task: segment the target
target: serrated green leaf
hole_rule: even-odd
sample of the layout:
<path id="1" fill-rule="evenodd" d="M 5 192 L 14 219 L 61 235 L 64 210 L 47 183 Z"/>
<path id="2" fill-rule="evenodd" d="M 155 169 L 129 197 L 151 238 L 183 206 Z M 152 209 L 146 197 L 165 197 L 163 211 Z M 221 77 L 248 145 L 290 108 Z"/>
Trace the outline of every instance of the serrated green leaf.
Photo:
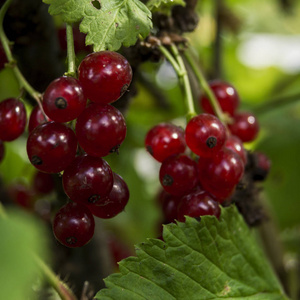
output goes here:
<path id="1" fill-rule="evenodd" d="M 136 248 L 137 257 L 130 257 L 120 262 L 120 274 L 114 274 L 108 277 L 105 281 L 107 288 L 98 292 L 95 299 L 121 299 L 126 300 L 149 299 L 153 300 L 158 299 L 187 299 L 191 300 L 220 299 L 251 299 L 259 300 L 267 299 L 272 300 L 287 299 L 282 290 L 270 266 L 242 218 L 234 207 L 229 207 L 223 210 L 219 221 L 215 217 L 205 216 L 200 222 L 188 217 L 186 223 L 170 224 L 164 227 L 163 237 L 165 241 L 150 239 Z"/>
<path id="2" fill-rule="evenodd" d="M 153 12 L 158 12 L 156 11 L 163 13 L 167 15 L 170 15 L 171 13 L 171 9 L 176 5 L 186 6 L 186 4 L 184 0 L 151 0 L 147 3 L 147 7 Z"/>
<path id="3" fill-rule="evenodd" d="M 139 0 L 103 0 L 99 1 L 101 8 L 96 8 L 90 0 L 43 0 L 45 3 L 50 4 L 49 11 L 50 15 L 60 15 L 66 23 L 72 23 L 81 21 L 80 30 L 87 34 L 86 41 L 86 45 L 93 45 L 94 51 L 109 50 L 116 51 L 123 45 L 127 47 L 135 44 L 139 36 L 146 38 L 152 28 L 151 13 L 147 7 Z"/>

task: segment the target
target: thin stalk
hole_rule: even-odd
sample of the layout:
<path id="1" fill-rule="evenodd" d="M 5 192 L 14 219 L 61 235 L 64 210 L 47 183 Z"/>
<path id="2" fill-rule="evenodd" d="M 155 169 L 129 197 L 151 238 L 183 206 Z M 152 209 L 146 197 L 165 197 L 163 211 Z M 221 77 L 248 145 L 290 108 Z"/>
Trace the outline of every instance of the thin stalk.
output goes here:
<path id="1" fill-rule="evenodd" d="M 0 39 L 4 50 L 8 61 L 8 65 L 11 67 L 18 82 L 21 88 L 24 88 L 37 102 L 41 109 L 42 109 L 41 100 L 41 94 L 32 87 L 24 77 L 20 71 L 16 63 L 16 61 L 13 57 L 10 47 L 10 42 L 7 38 L 3 28 L 3 22 L 6 12 L 13 0 L 7 0 L 3 5 L 0 10 Z"/>
<path id="2" fill-rule="evenodd" d="M 67 47 L 67 53 L 68 67 L 68 71 L 65 75 L 76 77 L 76 58 L 75 54 L 74 45 L 73 32 L 72 25 L 67 23 L 66 26 Z"/>
<path id="3" fill-rule="evenodd" d="M 229 117 L 225 114 L 223 112 L 216 98 L 202 72 L 198 66 L 197 68 L 197 63 L 193 57 L 187 52 L 189 51 L 185 51 L 184 54 L 187 61 L 191 67 L 198 80 L 200 85 L 207 96 L 210 103 L 216 115 L 220 120 L 222 122 L 225 124 L 229 122 Z"/>
<path id="4" fill-rule="evenodd" d="M 39 257 L 35 256 L 36 261 L 40 269 L 47 280 L 48 282 L 58 294 L 62 300 L 77 300 L 77 298 L 69 287 L 56 276 L 56 275 Z"/>
<path id="5" fill-rule="evenodd" d="M 161 52 L 171 64 L 173 67 L 179 78 L 180 77 L 182 76 L 182 72 L 179 65 L 176 61 L 172 55 L 168 50 L 168 49 L 163 46 L 164 45 L 159 45 L 158 48 Z"/>

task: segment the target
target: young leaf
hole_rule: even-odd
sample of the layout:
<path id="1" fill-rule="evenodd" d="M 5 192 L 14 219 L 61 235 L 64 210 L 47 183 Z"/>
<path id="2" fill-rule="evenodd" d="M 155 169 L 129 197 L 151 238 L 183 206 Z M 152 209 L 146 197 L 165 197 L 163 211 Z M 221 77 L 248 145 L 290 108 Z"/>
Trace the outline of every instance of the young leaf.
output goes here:
<path id="1" fill-rule="evenodd" d="M 60 15 L 66 23 L 81 22 L 80 27 L 81 32 L 87 33 L 86 42 L 87 45 L 93 45 L 94 51 L 109 50 L 113 51 L 117 50 L 123 45 L 127 47 L 134 44 L 139 36 L 146 38 L 152 28 L 151 13 L 147 7 L 139 0 L 88 0 L 43 0 L 45 3 L 50 4 L 49 11 L 50 15 Z"/>
<path id="2" fill-rule="evenodd" d="M 171 14 L 171 10 L 173 6 L 178 5 L 184 6 L 187 4 L 183 1 L 185 0 L 149 0 L 151 1 L 147 2 L 147 7 L 153 12 L 158 12 L 156 11 L 163 13 L 167 15 L 169 15 Z"/>
<path id="3" fill-rule="evenodd" d="M 120 274 L 114 274 L 108 277 L 105 282 L 108 288 L 98 292 L 95 299 L 120 299 L 127 300 L 149 299 L 153 300 L 158 299 L 187 299 L 191 300 L 206 299 L 246 299 L 260 300 L 267 299 L 271 300 L 288 299 L 284 294 L 273 272 L 242 218 L 234 207 L 229 207 L 223 210 L 219 221 L 215 217 L 205 216 L 199 222 L 192 218 L 187 218 L 186 223 L 170 224 L 164 227 L 163 237 L 165 241 L 150 239 L 146 242 L 139 245 L 136 250 L 137 256 L 128 258 L 120 262 Z"/>

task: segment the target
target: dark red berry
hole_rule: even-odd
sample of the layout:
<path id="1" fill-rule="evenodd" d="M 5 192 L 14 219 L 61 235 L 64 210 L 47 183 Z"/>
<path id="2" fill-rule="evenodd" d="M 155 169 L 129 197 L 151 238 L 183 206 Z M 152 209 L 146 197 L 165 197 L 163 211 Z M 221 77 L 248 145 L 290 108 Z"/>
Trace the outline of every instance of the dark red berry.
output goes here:
<path id="1" fill-rule="evenodd" d="M 94 232 L 95 224 L 93 216 L 87 207 L 83 205 L 76 203 L 70 202 L 61 208 L 57 213 L 54 218 L 53 223 L 53 232 L 57 240 L 62 244 L 68 247 L 74 248 L 75 247 L 82 247 L 90 241 L 93 236 Z"/>
<path id="2" fill-rule="evenodd" d="M 227 139 L 225 143 L 225 147 L 229 149 L 230 149 L 238 154 L 242 160 L 245 166 L 247 162 L 247 153 L 243 145 L 243 143 L 237 136 L 231 135 L 227 138 Z"/>
<path id="3" fill-rule="evenodd" d="M 80 145 L 86 153 L 92 156 L 102 157 L 107 155 L 112 152 L 117 152 L 120 145 L 125 138 L 127 129 L 124 118 L 120 111 L 110 105 L 102 105 L 93 103 L 88 106 L 78 118 L 76 125 L 76 134 Z"/>
<path id="4" fill-rule="evenodd" d="M 0 102 L 0 140 L 5 141 L 11 141 L 16 139 L 25 131 L 27 117 L 26 116 L 26 111 L 24 105 L 20 100 L 13 98 L 9 98 Z"/>
<path id="5" fill-rule="evenodd" d="M 11 185 L 10 185 L 7 190 L 10 198 L 14 203 L 28 210 L 32 210 L 34 205 L 35 200 L 34 197 L 34 192 L 25 185 L 21 183 L 15 183 Z"/>
<path id="6" fill-rule="evenodd" d="M 84 109 L 86 105 L 87 100 L 83 92 L 80 82 L 76 79 L 72 77 L 68 77 L 64 76 L 56 79 L 50 83 L 45 92 L 43 98 L 43 107 L 45 112 L 50 119 L 57 122 L 67 122 L 77 118 Z"/>
<path id="7" fill-rule="evenodd" d="M 30 161 L 39 171 L 50 173 L 57 173 L 64 170 L 73 160 L 75 158 L 77 147 L 77 142 L 75 134 L 71 129 L 60 123 L 52 122 L 42 124 L 35 128 L 30 134 L 27 141 L 27 153 Z"/>
<path id="8" fill-rule="evenodd" d="M 234 121 L 233 123 L 228 125 L 229 128 L 232 134 L 238 137 L 243 141 L 241 142 L 250 142 L 254 140 L 256 138 L 259 131 L 259 126 L 258 122 L 256 118 L 253 114 L 246 112 L 239 112 L 241 113 L 237 113 L 234 117 Z"/>
<path id="9" fill-rule="evenodd" d="M 33 179 L 33 188 L 37 193 L 42 194 L 47 194 L 51 193 L 54 189 L 55 184 L 53 176 L 50 174 L 37 171 L 34 176 Z"/>
<path id="10" fill-rule="evenodd" d="M 218 202 L 222 202 L 230 196 L 234 192 L 234 188 L 241 178 L 243 174 L 244 170 L 244 165 L 241 159 L 238 154 L 227 148 L 223 148 L 215 157 L 209 158 L 199 158 L 198 164 L 198 168 L 199 176 L 200 183 L 204 190 L 215 196 Z"/>
<path id="11" fill-rule="evenodd" d="M 130 256 L 134 255 L 134 254 L 130 248 L 125 243 L 120 240 L 120 238 L 111 234 L 110 234 L 108 238 L 108 247 L 112 257 L 113 261 L 113 262 L 117 268 L 118 264 L 118 262 Z"/>
<path id="12" fill-rule="evenodd" d="M 108 219 L 106 218 L 111 218 L 117 215 L 123 211 L 128 202 L 129 198 L 129 191 L 127 185 L 121 176 L 113 172 L 113 186 L 109 194 L 101 199 L 95 203 L 89 206 L 89 208 L 93 215 L 98 217 Z"/>
<path id="13" fill-rule="evenodd" d="M 183 196 L 178 206 L 177 213 L 178 211 L 177 218 L 179 221 L 184 222 L 185 220 L 185 216 L 188 216 L 197 218 L 206 215 L 213 215 L 219 218 L 221 211 L 219 205 L 219 203 L 214 200 L 207 192 L 201 191 L 196 191 L 184 196 Z"/>
<path id="14" fill-rule="evenodd" d="M 0 161 L 1 163 L 5 155 L 5 148 L 4 144 L 0 139 Z"/>
<path id="15" fill-rule="evenodd" d="M 255 152 L 253 153 L 254 163 L 253 176 L 253 180 L 257 181 L 261 181 L 265 180 L 270 170 L 271 166 L 271 162 L 269 158 L 263 153 L 259 152 Z"/>
<path id="16" fill-rule="evenodd" d="M 184 153 L 186 146 L 184 135 L 184 130 L 181 128 L 172 124 L 164 123 L 160 123 L 162 124 L 157 125 L 150 130 L 147 134 L 145 140 L 145 145 L 147 150 L 154 158 L 160 162 L 164 161 L 168 157 L 174 154 Z"/>
<path id="17" fill-rule="evenodd" d="M 186 143 L 191 150 L 196 154 L 203 157 L 210 157 L 215 155 L 223 146 L 226 140 L 226 130 L 224 126 L 218 118 L 210 114 L 205 114 L 205 113 L 194 117 L 189 121 L 186 127 L 185 134 Z"/>
<path id="18" fill-rule="evenodd" d="M 181 199 L 181 197 L 179 196 L 175 196 L 170 194 L 165 191 L 164 192 L 165 194 L 164 199 L 162 205 L 162 210 L 165 222 L 166 223 L 174 222 L 177 217 L 177 211 L 178 205 Z"/>
<path id="19" fill-rule="evenodd" d="M 78 70 L 78 78 L 82 85 L 85 95 L 86 93 L 87 98 L 96 103 L 105 104 L 112 103 L 122 96 L 127 89 L 132 79 L 132 70 L 128 62 L 121 54 L 110 51 L 93 52 L 85 57 L 80 64 Z"/>
<path id="20" fill-rule="evenodd" d="M 193 189 L 197 185 L 198 181 L 197 168 L 197 164 L 192 159 L 187 156 L 182 154 L 177 154 L 179 155 L 174 155 L 164 160 L 161 166 L 159 176 L 161 184 L 166 191 L 171 194 L 177 196 L 181 196 Z"/>
<path id="21" fill-rule="evenodd" d="M 30 132 L 39 125 L 53 120 L 48 119 L 50 118 L 46 119 L 45 116 L 41 110 L 39 106 L 35 106 L 30 115 L 28 127 L 29 132 Z"/>
<path id="22" fill-rule="evenodd" d="M 209 85 L 216 98 L 218 101 L 223 112 L 225 112 L 232 116 L 233 116 L 238 106 L 240 101 L 239 96 L 237 92 L 233 86 L 223 81 L 219 80 L 214 80 L 209 83 Z M 210 114 L 214 114 L 214 111 L 211 105 L 207 96 L 206 95 L 202 95 L 200 99 L 200 103 L 203 110 L 208 113 Z"/>
<path id="23" fill-rule="evenodd" d="M 113 186 L 113 174 L 110 167 L 106 161 L 99 157 L 93 157 L 88 155 L 84 155 L 76 158 L 65 170 L 63 176 L 63 185 L 65 192 L 72 201 L 79 202 L 82 204 L 89 205 L 94 204 L 98 202 L 102 202 L 105 196 L 109 194 Z"/>

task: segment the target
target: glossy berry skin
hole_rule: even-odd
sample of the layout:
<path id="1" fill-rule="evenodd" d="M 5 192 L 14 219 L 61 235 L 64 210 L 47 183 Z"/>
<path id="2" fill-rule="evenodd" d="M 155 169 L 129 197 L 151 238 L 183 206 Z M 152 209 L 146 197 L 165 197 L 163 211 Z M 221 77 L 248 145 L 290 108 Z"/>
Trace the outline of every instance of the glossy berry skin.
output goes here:
<path id="1" fill-rule="evenodd" d="M 34 176 L 33 179 L 33 190 L 38 193 L 41 194 L 48 194 L 52 192 L 54 190 L 55 184 L 53 176 L 51 174 L 38 171 L 37 171 Z"/>
<path id="2" fill-rule="evenodd" d="M 79 156 L 65 169 L 63 176 L 63 184 L 64 190 L 70 199 L 76 202 L 86 205 L 90 205 L 97 202 L 102 201 L 103 197 L 109 194 L 112 188 L 113 184 L 113 175 L 110 167 L 106 161 L 101 158 L 94 157 L 87 155 Z"/>
<path id="3" fill-rule="evenodd" d="M 229 149 L 223 147 L 215 157 L 209 158 L 199 158 L 198 165 L 199 179 L 200 183 L 204 190 L 215 196 L 218 202 L 222 202 L 230 196 L 234 191 L 236 185 L 242 177 L 244 170 L 244 165 L 240 157 L 236 153 Z"/>
<path id="4" fill-rule="evenodd" d="M 191 119 L 186 126 L 185 135 L 186 142 L 189 148 L 196 154 L 202 157 L 211 157 L 215 155 L 223 146 L 226 140 L 226 130 L 224 126 L 218 118 L 210 114 L 205 113 L 196 116 Z"/>
<path id="5" fill-rule="evenodd" d="M 127 89 L 132 79 L 132 70 L 128 62 L 121 54 L 110 51 L 93 52 L 85 57 L 80 64 L 78 70 L 78 78 L 82 85 L 85 95 L 93 102 L 104 104 L 112 103 L 121 97 Z"/>
<path id="6" fill-rule="evenodd" d="M 84 109 L 86 105 L 87 100 L 84 94 L 80 83 L 76 78 L 63 76 L 56 79 L 49 84 L 43 96 L 43 108 L 47 116 L 52 120 L 56 122 L 67 122 L 77 118 Z"/>
<path id="7" fill-rule="evenodd" d="M 238 137 L 243 141 L 241 142 L 250 142 L 254 140 L 256 138 L 259 131 L 259 125 L 257 120 L 253 114 L 246 112 L 239 112 L 241 113 L 237 113 L 234 117 L 234 121 L 233 123 L 228 125 L 229 129 L 233 135 L 237 136 Z"/>
<path id="8" fill-rule="evenodd" d="M 183 154 L 177 154 L 179 155 L 174 155 L 164 160 L 161 166 L 160 171 L 159 177 L 161 185 L 163 186 L 164 190 L 173 195 L 177 196 L 181 196 L 193 189 L 197 185 L 198 181 L 197 168 L 197 164 L 192 159 L 187 156 Z"/>
<path id="9" fill-rule="evenodd" d="M 223 112 L 225 112 L 232 116 L 236 113 L 235 112 L 239 105 L 240 101 L 239 96 L 237 92 L 234 87 L 226 82 L 219 80 L 214 80 L 209 83 L 209 85 L 217 100 L 218 101 Z M 211 114 L 214 114 L 214 111 L 211 105 L 207 96 L 206 95 L 202 95 L 200 99 L 200 104 L 204 112 Z"/>
<path id="10" fill-rule="evenodd" d="M 39 106 L 35 106 L 30 115 L 29 119 L 28 128 L 29 132 L 30 132 L 39 125 L 42 124 L 52 121 L 48 118 L 45 118 L 45 117 L 41 110 Z"/>
<path id="11" fill-rule="evenodd" d="M 245 166 L 247 162 L 247 153 L 243 145 L 243 143 L 237 136 L 231 135 L 227 138 L 227 139 L 225 143 L 225 147 L 232 150 L 233 151 L 239 155 Z"/>
<path id="12" fill-rule="evenodd" d="M 185 222 L 185 215 L 192 217 L 198 218 L 205 215 L 213 215 L 219 218 L 221 211 L 219 205 L 219 203 L 214 200 L 207 192 L 201 191 L 196 191 L 182 197 L 178 205 L 177 214 L 177 219 L 182 222 Z"/>
<path id="13" fill-rule="evenodd" d="M 0 161 L 1 163 L 5 155 L 5 148 L 4 144 L 0 139 Z"/>
<path id="14" fill-rule="evenodd" d="M 181 197 L 179 196 L 175 196 L 170 194 L 163 190 L 164 194 L 162 206 L 162 210 L 164 218 L 165 223 L 167 223 L 174 222 L 177 217 L 177 211 L 178 205 L 181 199 Z"/>
<path id="15" fill-rule="evenodd" d="M 123 211 L 128 202 L 129 198 L 129 190 L 126 183 L 120 175 L 113 173 L 113 186 L 109 194 L 98 201 L 92 205 L 88 206 L 93 215 L 97 217 L 106 219 L 111 218 L 117 215 Z"/>
<path id="16" fill-rule="evenodd" d="M 78 118 L 76 125 L 76 133 L 78 142 L 85 152 L 91 156 L 102 157 L 107 155 L 112 152 L 116 152 L 125 138 L 127 129 L 124 118 L 120 111 L 110 105 L 102 105 L 93 103 L 88 106 Z"/>
<path id="17" fill-rule="evenodd" d="M 53 222 L 53 232 L 57 240 L 62 244 L 70 248 L 81 247 L 85 245 L 90 241 L 94 234 L 95 223 L 93 216 L 87 207 L 77 203 L 72 202 L 68 203 L 59 210 L 55 216 Z"/>
<path id="18" fill-rule="evenodd" d="M 157 161 L 161 162 L 171 155 L 175 154 L 184 153 L 186 146 L 184 135 L 184 130 L 181 128 L 172 124 L 165 123 L 161 123 L 153 127 L 147 134 L 145 140 L 145 145 L 147 150 Z"/>
<path id="19" fill-rule="evenodd" d="M 5 141 L 11 141 L 16 139 L 25 131 L 27 117 L 26 116 L 26 111 L 23 103 L 19 100 L 15 98 L 9 98 L 0 102 L 0 140 Z"/>
<path id="20" fill-rule="evenodd" d="M 30 162 L 40 171 L 48 173 L 57 173 L 63 171 L 75 158 L 77 147 L 77 142 L 75 134 L 71 129 L 60 123 L 52 122 L 42 124 L 35 128 L 29 135 L 27 142 L 27 152 Z"/>

